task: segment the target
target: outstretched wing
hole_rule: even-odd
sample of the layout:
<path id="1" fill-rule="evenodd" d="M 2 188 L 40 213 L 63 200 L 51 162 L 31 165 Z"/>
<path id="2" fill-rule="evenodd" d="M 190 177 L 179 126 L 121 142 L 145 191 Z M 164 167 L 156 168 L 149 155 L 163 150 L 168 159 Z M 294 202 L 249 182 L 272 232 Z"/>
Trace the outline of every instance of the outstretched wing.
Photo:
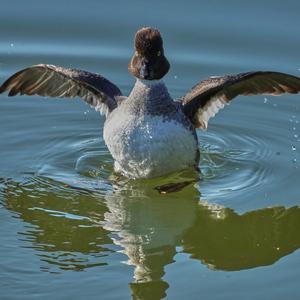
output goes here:
<path id="1" fill-rule="evenodd" d="M 196 127 L 206 130 L 209 119 L 212 117 L 235 97 L 239 95 L 252 95 L 261 94 L 278 95 L 284 93 L 290 93 L 294 94 L 300 92 L 300 78 L 298 77 L 283 73 L 266 71 L 258 71 L 254 72 L 242 73 L 234 75 L 229 75 L 217 77 L 212 77 L 199 83 L 180 100 L 184 112 Z"/>
<path id="2" fill-rule="evenodd" d="M 103 114 L 106 114 L 117 107 L 117 103 L 116 96 L 121 96 L 122 94 L 118 87 L 100 75 L 80 70 L 64 68 L 52 65 L 41 64 L 29 67 L 16 73 L 6 80 L 0 88 L 0 93 L 8 91 L 8 96 L 14 96 L 18 94 L 34 95 L 35 94 L 42 96 L 56 97 L 59 98 L 66 97 L 73 98 L 78 96 L 84 99 L 85 101 Z"/>

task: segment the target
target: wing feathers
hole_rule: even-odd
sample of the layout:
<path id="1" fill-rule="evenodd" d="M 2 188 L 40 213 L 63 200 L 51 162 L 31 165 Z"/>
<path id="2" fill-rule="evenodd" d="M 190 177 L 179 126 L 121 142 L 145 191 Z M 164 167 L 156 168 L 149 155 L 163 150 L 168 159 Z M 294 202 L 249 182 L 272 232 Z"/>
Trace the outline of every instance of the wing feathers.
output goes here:
<path id="1" fill-rule="evenodd" d="M 196 126 L 206 130 L 209 119 L 214 115 L 234 98 L 239 95 L 254 95 L 258 94 L 279 95 L 285 93 L 297 94 L 300 90 L 300 78 L 298 77 L 283 73 L 275 72 L 265 72 L 259 71 L 255 72 L 241 73 L 236 75 L 217 77 L 212 77 L 199 83 L 193 87 L 191 91 L 187 93 L 181 101 L 182 106 L 185 113 Z"/>
<path id="2" fill-rule="evenodd" d="M 19 93 L 22 95 L 32 95 L 36 94 L 42 96 L 46 96 L 60 98 L 66 97 L 71 98 L 78 96 L 82 98 L 97 110 L 106 113 L 113 110 L 117 106 L 117 102 L 114 97 L 123 95 L 120 90 L 112 83 L 100 75 L 79 70 L 73 69 L 67 69 L 51 65 L 36 65 L 20 71 L 13 75 L 0 86 L 0 94 L 8 90 L 8 96 L 14 96 Z"/>

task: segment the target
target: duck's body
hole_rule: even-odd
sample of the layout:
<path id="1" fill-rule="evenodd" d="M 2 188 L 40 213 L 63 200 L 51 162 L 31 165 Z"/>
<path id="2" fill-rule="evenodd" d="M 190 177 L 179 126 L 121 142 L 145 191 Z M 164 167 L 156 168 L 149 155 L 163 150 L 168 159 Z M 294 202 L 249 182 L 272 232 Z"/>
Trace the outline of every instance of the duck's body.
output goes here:
<path id="1" fill-rule="evenodd" d="M 118 107 L 108 116 L 104 125 L 104 140 L 115 161 L 115 170 L 129 177 L 138 178 L 146 178 L 160 176 L 178 170 L 197 165 L 198 151 L 198 147 L 197 138 L 194 127 L 187 117 L 184 114 L 180 106 L 171 98 L 163 81 L 150 81 L 137 79 L 136 83 L 128 98 L 123 99 Z"/>
<path id="2" fill-rule="evenodd" d="M 129 65 L 129 72 L 136 77 L 137 81 L 132 91 L 128 97 L 123 96 L 120 90 L 117 86 L 100 75 L 80 70 L 63 68 L 50 65 L 36 65 L 20 71 L 13 75 L 0 86 L 0 93 L 8 91 L 10 97 L 19 93 L 30 95 L 36 94 L 51 97 L 80 97 L 107 117 L 104 127 L 104 140 L 115 161 L 115 170 L 129 177 L 140 178 L 159 176 L 191 166 L 198 166 L 199 152 L 197 143 L 196 128 L 207 129 L 208 121 L 212 117 L 235 97 L 239 95 L 298 93 L 300 89 L 300 78 L 292 75 L 276 72 L 264 72 L 260 71 L 213 77 L 202 81 L 191 89 L 185 96 L 176 101 L 171 98 L 162 79 L 168 72 L 170 65 L 164 54 L 163 43 L 161 36 L 158 30 L 151 28 L 142 28 L 135 35 L 135 51 Z"/>

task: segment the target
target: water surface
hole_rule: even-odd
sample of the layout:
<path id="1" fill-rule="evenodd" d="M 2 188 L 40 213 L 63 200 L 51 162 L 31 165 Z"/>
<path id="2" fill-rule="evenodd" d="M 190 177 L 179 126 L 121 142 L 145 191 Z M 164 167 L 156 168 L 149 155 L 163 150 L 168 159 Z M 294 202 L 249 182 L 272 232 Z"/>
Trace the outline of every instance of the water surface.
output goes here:
<path id="1" fill-rule="evenodd" d="M 0 283 L 1 299 L 196 299 L 299 299 L 300 253 L 299 163 L 300 159 L 300 95 L 240 97 L 211 120 L 208 131 L 199 133 L 203 179 L 178 193 L 161 196 L 154 190 L 155 185 L 194 178 L 190 170 L 157 179 L 132 181 L 125 178 L 116 178 L 113 173 L 113 161 L 103 141 L 102 134 L 104 119 L 83 102 L 20 96 L 13 98 L 0 95 L 0 243 Z M 135 81 L 126 70 L 132 51 L 134 33 L 139 27 L 147 25 L 158 27 L 163 34 L 166 54 L 173 66 L 164 80 L 174 98 L 180 97 L 198 81 L 209 76 L 253 70 L 277 70 L 300 76 L 299 48 L 300 4 L 297 0 L 279 1 L 254 1 L 247 3 L 236 1 L 185 2 L 171 1 L 144 3 L 133 1 L 90 2 L 53 0 L 49 2 L 2 0 L 0 14 L 0 82 L 19 69 L 36 63 L 47 63 L 99 72 L 120 86 L 127 95 Z"/>

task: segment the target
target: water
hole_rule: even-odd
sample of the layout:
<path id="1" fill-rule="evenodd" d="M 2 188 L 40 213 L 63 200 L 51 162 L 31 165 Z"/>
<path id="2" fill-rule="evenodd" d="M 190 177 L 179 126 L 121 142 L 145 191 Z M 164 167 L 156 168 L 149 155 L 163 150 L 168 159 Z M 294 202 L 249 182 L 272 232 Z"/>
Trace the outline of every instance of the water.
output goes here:
<path id="1" fill-rule="evenodd" d="M 153 189 L 156 185 L 194 177 L 189 170 L 158 179 L 133 181 L 113 176 L 113 161 L 102 139 L 103 119 L 80 100 L 75 101 L 42 99 L 38 97 L 17 97 L 10 99 L 5 95 L 0 95 L 0 223 L 0 283 L 1 299 L 168 299 L 299 299 L 300 235 L 299 181 L 300 169 L 300 96 L 263 97 L 240 97 L 211 120 L 207 133 L 199 132 L 203 180 L 177 193 L 161 196 Z M 260 69 L 283 71 L 300 76 L 299 54 L 300 2 L 295 0 L 279 1 L 252 1 L 247 3 L 238 1 L 183 2 L 165 1 L 161 2 L 119 1 L 102 2 L 96 1 L 30 1 L 2 0 L 0 14 L 0 82 L 19 69 L 36 63 L 49 63 L 80 68 L 101 73 L 120 86 L 126 95 L 135 81 L 126 70 L 132 52 L 133 36 L 138 27 L 149 25 L 158 27 L 163 34 L 166 54 L 173 66 L 165 80 L 173 97 L 180 97 L 199 80 L 209 76 Z"/>

